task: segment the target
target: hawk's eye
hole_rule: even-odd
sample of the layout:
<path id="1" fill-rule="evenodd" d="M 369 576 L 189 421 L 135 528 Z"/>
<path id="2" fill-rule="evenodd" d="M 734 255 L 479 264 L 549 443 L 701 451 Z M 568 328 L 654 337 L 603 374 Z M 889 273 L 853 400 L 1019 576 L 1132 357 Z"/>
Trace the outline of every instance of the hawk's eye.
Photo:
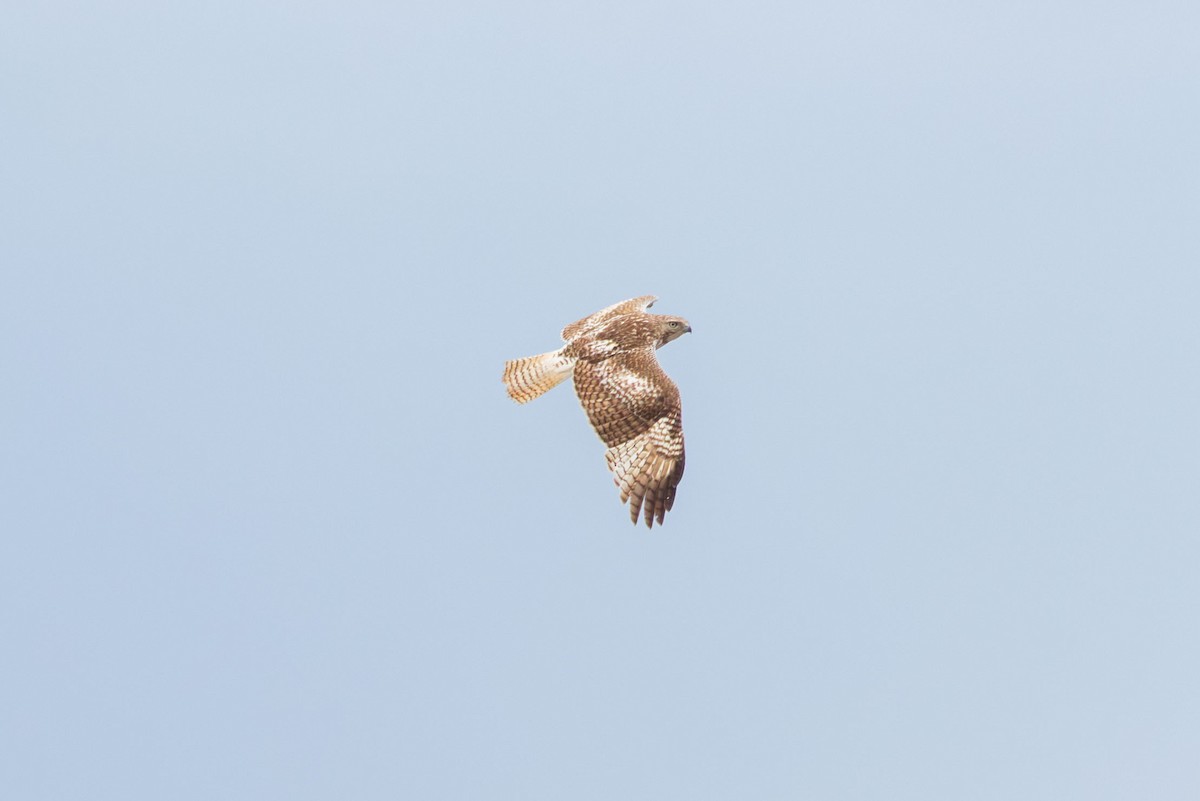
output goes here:
<path id="1" fill-rule="evenodd" d="M 679 324 L 678 322 L 674 321 L 670 321 L 668 325 L 672 328 L 678 328 Z"/>

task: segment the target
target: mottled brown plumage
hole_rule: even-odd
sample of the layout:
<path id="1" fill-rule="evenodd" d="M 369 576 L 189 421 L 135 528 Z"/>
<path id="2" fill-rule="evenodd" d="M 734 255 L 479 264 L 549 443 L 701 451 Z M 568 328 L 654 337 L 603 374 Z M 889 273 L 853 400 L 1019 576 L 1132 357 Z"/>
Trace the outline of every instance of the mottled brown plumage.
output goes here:
<path id="1" fill-rule="evenodd" d="M 657 298 L 645 295 L 610 306 L 563 328 L 565 346 L 557 351 L 506 362 L 503 378 L 510 397 L 523 404 L 572 376 L 576 392 L 593 428 L 607 447 L 606 458 L 623 502 L 629 501 L 631 518 L 636 525 L 640 513 L 648 527 L 663 523 L 666 512 L 672 508 L 677 488 L 684 471 L 684 448 L 679 390 L 658 364 L 655 350 L 692 329 L 684 318 L 646 313 Z"/>

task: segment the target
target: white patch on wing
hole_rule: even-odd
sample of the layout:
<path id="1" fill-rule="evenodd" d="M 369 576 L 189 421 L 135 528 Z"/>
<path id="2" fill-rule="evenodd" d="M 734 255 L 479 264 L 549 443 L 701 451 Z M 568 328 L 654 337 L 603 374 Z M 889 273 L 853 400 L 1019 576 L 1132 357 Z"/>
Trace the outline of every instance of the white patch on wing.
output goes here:
<path id="1" fill-rule="evenodd" d="M 604 339 L 602 340 L 596 340 L 586 343 L 585 350 L 588 356 L 595 358 L 602 358 L 616 353 L 619 349 L 618 345 L 614 340 Z"/>
<path id="2" fill-rule="evenodd" d="M 654 382 L 647 376 L 629 368 L 624 367 L 605 375 L 605 382 L 623 397 L 644 399 L 656 397 L 658 392 Z"/>

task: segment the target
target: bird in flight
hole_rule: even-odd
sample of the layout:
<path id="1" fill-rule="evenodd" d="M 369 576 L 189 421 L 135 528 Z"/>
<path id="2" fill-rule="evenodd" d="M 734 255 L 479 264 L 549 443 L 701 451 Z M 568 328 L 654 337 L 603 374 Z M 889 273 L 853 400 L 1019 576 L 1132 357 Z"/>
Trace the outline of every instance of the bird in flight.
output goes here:
<path id="1" fill-rule="evenodd" d="M 572 377 L 575 390 L 593 428 L 607 447 L 606 459 L 623 503 L 629 501 L 631 520 L 636 526 L 640 512 L 648 528 L 663 523 L 666 512 L 671 509 L 684 471 L 684 447 L 679 389 L 660 367 L 654 351 L 693 329 L 682 317 L 647 313 L 657 297 L 642 296 L 614 304 L 565 327 L 560 334 L 566 344 L 555 351 L 505 362 L 503 378 L 508 395 L 522 405 Z"/>

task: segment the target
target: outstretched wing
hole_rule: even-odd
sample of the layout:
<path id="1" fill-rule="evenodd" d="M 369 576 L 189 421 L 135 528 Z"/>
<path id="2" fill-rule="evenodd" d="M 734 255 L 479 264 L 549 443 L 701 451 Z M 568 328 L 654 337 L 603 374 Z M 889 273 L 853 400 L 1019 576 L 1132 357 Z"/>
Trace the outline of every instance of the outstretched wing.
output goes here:
<path id="1" fill-rule="evenodd" d="M 681 419 L 681 407 L 678 389 L 657 363 L 652 347 L 622 352 L 599 361 L 579 360 L 573 374 L 576 391 L 594 429 L 607 446 L 606 459 L 624 502 L 629 501 L 632 521 L 637 524 L 640 512 L 649 528 L 656 520 L 661 524 L 673 504 L 677 487 L 684 473 L 684 443 Z"/>
<path id="2" fill-rule="evenodd" d="M 607 451 L 606 458 L 620 492 L 621 501 L 630 503 L 631 520 L 636 525 L 640 508 L 647 526 L 652 528 L 654 520 L 662 525 L 666 512 L 673 507 L 677 487 L 684 473 L 684 447 L 681 420 L 678 414 L 661 418 L 642 434 Z"/>
<path id="3" fill-rule="evenodd" d="M 647 295 L 627 300 L 614 304 L 566 326 L 561 332 L 561 336 L 564 341 L 569 341 L 585 330 L 596 327 L 613 318 L 625 314 L 644 311 L 656 302 L 657 296 Z"/>

